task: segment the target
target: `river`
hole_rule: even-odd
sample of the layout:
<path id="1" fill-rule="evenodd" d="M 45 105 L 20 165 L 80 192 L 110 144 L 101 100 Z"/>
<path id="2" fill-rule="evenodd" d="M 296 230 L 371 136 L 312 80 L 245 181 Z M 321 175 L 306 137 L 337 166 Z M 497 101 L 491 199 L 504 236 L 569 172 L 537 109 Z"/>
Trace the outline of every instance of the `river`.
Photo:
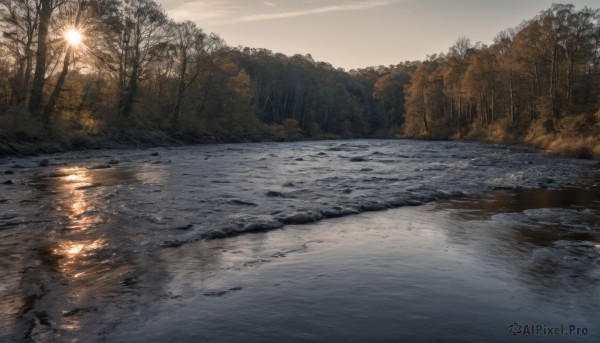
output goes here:
<path id="1" fill-rule="evenodd" d="M 522 147 L 476 143 L 397 140 L 356 140 L 345 141 L 212 145 L 142 150 L 93 151 L 0 160 L 0 313 L 0 341 L 69 342 L 213 342 L 444 341 L 448 342 L 581 340 L 600 340 L 599 292 L 600 270 L 600 186 L 596 162 L 555 157 Z M 548 333 L 561 328 L 560 337 Z M 528 336 L 530 328 L 540 331 Z"/>

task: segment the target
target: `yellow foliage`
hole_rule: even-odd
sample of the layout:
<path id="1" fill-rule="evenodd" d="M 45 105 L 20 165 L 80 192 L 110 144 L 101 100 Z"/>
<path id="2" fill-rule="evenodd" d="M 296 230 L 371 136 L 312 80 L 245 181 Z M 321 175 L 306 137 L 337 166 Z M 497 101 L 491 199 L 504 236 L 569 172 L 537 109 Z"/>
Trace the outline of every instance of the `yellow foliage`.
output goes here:
<path id="1" fill-rule="evenodd" d="M 295 119 L 287 119 L 281 124 L 271 124 L 269 127 L 269 133 L 274 140 L 279 141 L 294 141 L 302 139 L 302 130 L 300 129 L 299 122 Z"/>
<path id="2" fill-rule="evenodd" d="M 533 124 L 526 138 L 526 140 L 532 144 L 549 152 L 569 156 L 581 158 L 600 158 L 600 137 L 598 127 L 598 114 L 594 115 L 583 115 L 570 116 L 564 117 L 558 122 L 559 132 L 549 130 L 545 121 L 540 120 Z"/>

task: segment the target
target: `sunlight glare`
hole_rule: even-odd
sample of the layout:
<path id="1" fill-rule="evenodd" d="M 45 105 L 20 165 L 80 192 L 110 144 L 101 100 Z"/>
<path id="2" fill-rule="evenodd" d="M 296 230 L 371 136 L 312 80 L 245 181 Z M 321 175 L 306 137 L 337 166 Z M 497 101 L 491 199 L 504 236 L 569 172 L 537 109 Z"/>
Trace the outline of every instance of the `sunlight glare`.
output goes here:
<path id="1" fill-rule="evenodd" d="M 65 38 L 69 44 L 75 47 L 79 46 L 80 45 L 82 41 L 82 37 L 80 32 L 76 29 L 69 29 L 65 34 Z"/>

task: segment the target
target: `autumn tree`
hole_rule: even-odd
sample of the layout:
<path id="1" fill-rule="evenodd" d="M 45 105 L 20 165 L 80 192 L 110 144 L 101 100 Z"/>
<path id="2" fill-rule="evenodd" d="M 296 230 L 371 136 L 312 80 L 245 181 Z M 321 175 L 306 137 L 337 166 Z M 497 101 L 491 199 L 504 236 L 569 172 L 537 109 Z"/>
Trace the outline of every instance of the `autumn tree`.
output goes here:
<path id="1" fill-rule="evenodd" d="M 508 96 L 507 97 L 508 101 L 505 107 L 507 115 L 511 123 L 515 123 L 515 117 L 517 110 L 515 99 L 516 97 L 515 93 L 516 85 L 516 61 L 513 42 L 515 33 L 514 30 L 505 30 L 496 37 L 494 41 L 495 43 L 493 47 L 500 70 L 500 75 L 504 77 L 508 92 Z"/>
<path id="2" fill-rule="evenodd" d="M 414 135 L 431 134 L 431 122 L 437 123 L 444 116 L 439 116 L 443 109 L 442 101 L 443 97 L 443 80 L 439 72 L 440 61 L 437 56 L 433 56 L 420 65 L 412 76 L 412 83 L 406 88 L 407 96 L 406 102 L 407 110 L 407 133 Z"/>
<path id="3" fill-rule="evenodd" d="M 489 124 L 495 120 L 496 112 L 496 102 L 498 83 L 497 84 L 499 70 L 496 56 L 489 50 L 484 50 L 472 56 L 471 61 L 463 79 L 463 87 L 465 92 L 476 105 L 481 124 Z"/>
<path id="4" fill-rule="evenodd" d="M 405 97 L 404 90 L 405 86 L 409 84 L 411 79 L 410 71 L 401 64 L 392 68 L 388 73 L 381 77 L 375 82 L 373 92 L 373 98 L 378 101 L 385 121 L 384 125 L 388 128 L 400 127 L 404 122 L 404 117 Z"/>

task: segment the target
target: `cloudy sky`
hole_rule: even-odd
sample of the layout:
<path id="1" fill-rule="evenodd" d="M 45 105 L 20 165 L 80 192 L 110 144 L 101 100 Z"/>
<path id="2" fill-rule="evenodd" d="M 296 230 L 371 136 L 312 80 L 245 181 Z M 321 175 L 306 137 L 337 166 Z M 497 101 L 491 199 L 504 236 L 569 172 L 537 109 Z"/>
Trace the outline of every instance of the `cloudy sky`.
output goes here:
<path id="1" fill-rule="evenodd" d="M 348 69 L 371 66 L 396 64 L 406 60 L 422 60 L 426 55 L 446 51 L 459 36 L 465 35 L 476 41 L 491 43 L 495 35 L 504 29 L 518 25 L 521 21 L 532 17 L 558 0 L 333 0 L 158 0 L 174 20 L 194 20 L 204 31 L 218 33 L 229 45 L 265 48 L 287 54 L 311 54 L 315 60 L 326 61 L 337 67 Z M 569 0 L 579 8 L 584 6 L 599 8 L 598 0 Z"/>

